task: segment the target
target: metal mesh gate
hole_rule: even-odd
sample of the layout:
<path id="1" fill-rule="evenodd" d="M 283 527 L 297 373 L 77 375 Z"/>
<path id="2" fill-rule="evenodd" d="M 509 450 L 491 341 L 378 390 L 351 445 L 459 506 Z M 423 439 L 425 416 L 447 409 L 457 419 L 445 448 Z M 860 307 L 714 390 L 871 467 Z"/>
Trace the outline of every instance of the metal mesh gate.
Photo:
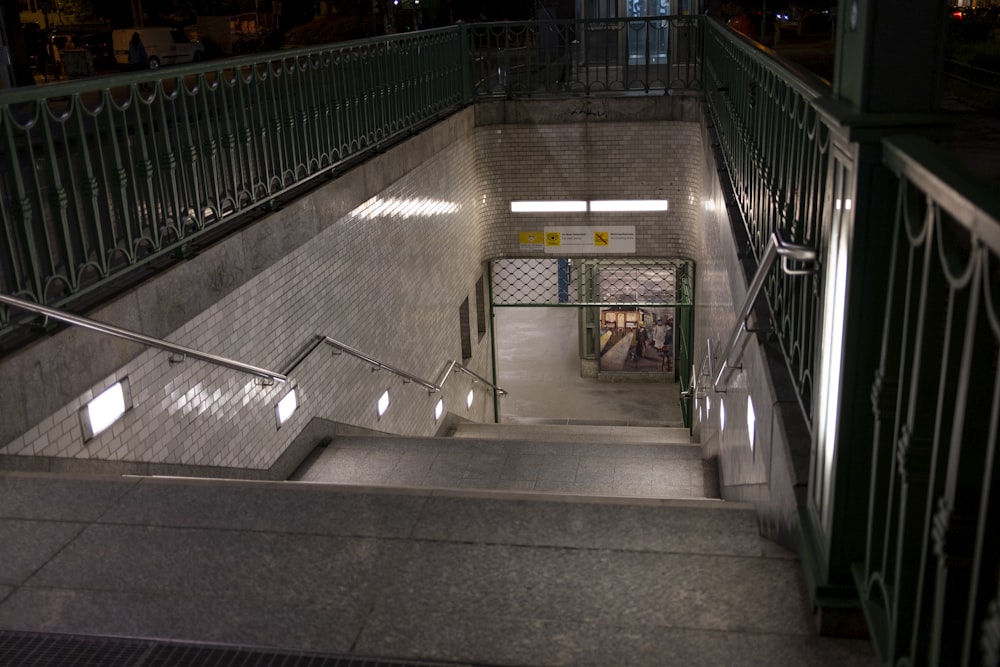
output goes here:
<path id="1" fill-rule="evenodd" d="M 493 306 L 561 305 L 570 306 L 597 306 L 618 304 L 672 306 L 693 305 L 693 263 L 685 260 L 532 258 L 493 260 Z"/>
<path id="2" fill-rule="evenodd" d="M 675 315 L 672 341 L 675 366 L 666 368 L 680 385 L 682 414 L 686 426 L 690 424 L 691 405 L 687 397 L 691 379 L 694 290 L 694 263 L 686 260 L 653 259 L 500 258 L 492 263 L 492 307 L 535 306 L 558 306 L 575 307 L 581 310 L 580 330 L 581 359 L 598 359 L 603 368 L 603 351 L 608 344 L 637 332 L 640 320 L 651 325 L 650 312 Z M 619 315 L 626 321 L 621 331 L 607 322 L 609 314 L 616 321 Z"/>

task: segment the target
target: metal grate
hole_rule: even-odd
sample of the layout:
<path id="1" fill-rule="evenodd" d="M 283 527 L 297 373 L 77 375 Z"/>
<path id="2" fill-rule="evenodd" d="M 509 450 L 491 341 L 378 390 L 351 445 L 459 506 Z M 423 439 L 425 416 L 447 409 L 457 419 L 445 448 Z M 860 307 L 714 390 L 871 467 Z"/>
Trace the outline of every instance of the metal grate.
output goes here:
<path id="1" fill-rule="evenodd" d="M 608 260 L 553 258 L 530 258 L 526 259 L 501 259 L 493 261 L 493 298 L 495 306 L 556 305 L 577 306 L 592 306 L 624 303 L 649 306 L 668 306 L 691 305 L 693 292 L 690 281 L 693 271 L 693 263 L 683 260 Z"/>
<path id="2" fill-rule="evenodd" d="M 0 631 L 0 665 L 11 665 L 37 667 L 186 667 L 216 666 L 299 667 L 488 667 L 483 664 L 416 661 L 340 655 L 329 655 L 295 652 L 284 652 L 244 647 L 232 647 L 120 638 L 28 633 Z"/>

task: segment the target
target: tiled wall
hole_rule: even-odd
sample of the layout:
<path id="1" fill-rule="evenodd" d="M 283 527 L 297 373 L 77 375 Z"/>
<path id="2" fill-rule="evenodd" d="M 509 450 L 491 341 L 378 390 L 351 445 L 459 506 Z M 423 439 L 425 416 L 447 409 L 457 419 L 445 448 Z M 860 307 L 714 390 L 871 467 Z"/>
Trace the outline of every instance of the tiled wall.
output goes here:
<path id="1" fill-rule="evenodd" d="M 491 125 L 475 129 L 469 109 L 308 194 L 104 308 L 94 317 L 201 350 L 281 372 L 315 335 L 328 335 L 425 379 L 434 381 L 447 361 L 462 358 L 460 308 L 464 299 L 475 305 L 475 287 L 489 258 L 519 254 L 517 232 L 527 224 L 509 214 L 511 197 L 668 198 L 671 210 L 661 215 L 617 214 L 585 223 L 635 224 L 640 256 L 697 257 L 697 228 L 703 169 L 699 124 L 687 122 L 583 122 L 567 125 Z M 312 417 L 388 433 L 430 435 L 440 427 L 432 412 L 439 396 L 322 346 L 291 374 L 301 407 L 281 429 L 276 428 L 275 407 L 289 385 L 262 386 L 253 377 L 190 359 L 173 363 L 168 354 L 69 328 L 18 355 L 0 361 L 0 371 L 21 381 L 17 388 L 0 388 L 0 412 L 17 417 L 0 426 L 0 465 L 11 468 L 28 459 L 69 462 L 104 461 L 151 464 L 265 470 L 271 467 Z M 84 443 L 78 411 L 95 394 L 127 376 L 133 408 L 107 431 Z M 474 421 L 492 421 L 492 398 L 478 385 L 471 410 L 464 403 L 472 382 L 456 374 L 442 392 L 447 411 Z M 470 366 L 482 376 L 491 377 L 490 336 L 474 336 Z M 391 409 L 379 419 L 374 405 L 385 388 L 391 391 Z"/>
<path id="2" fill-rule="evenodd" d="M 749 279 L 736 245 L 713 154 L 707 153 L 701 236 L 701 258 L 696 269 L 695 356 L 699 388 L 693 411 L 693 437 L 702 443 L 707 456 L 718 456 L 723 499 L 751 502 L 755 505 L 764 535 L 792 547 L 797 523 L 797 508 L 803 499 L 796 496 L 806 487 L 809 439 L 802 427 L 801 413 L 781 375 L 788 375 L 775 343 L 749 334 L 744 348 L 732 357 L 734 369 L 714 391 L 709 367 L 718 373 L 729 339 L 746 296 Z M 711 365 L 705 362 L 710 344 L 713 357 Z M 751 401 L 755 420 L 747 420 Z M 756 267 L 755 262 L 749 262 L 751 273 Z"/>
<path id="3" fill-rule="evenodd" d="M 523 250 L 519 243 L 519 231 L 541 231 L 546 225 L 587 226 L 635 226 L 636 236 L 636 256 L 696 259 L 703 156 L 699 124 L 667 120 L 640 122 L 582 122 L 557 124 L 497 125 L 480 128 L 476 137 L 482 177 L 481 215 L 484 226 L 485 255 L 495 257 L 544 255 L 543 250 Z M 520 199 L 667 199 L 669 211 L 653 213 L 570 213 L 545 216 L 510 212 L 510 201 Z"/>
<path id="4" fill-rule="evenodd" d="M 448 360 L 461 359 L 459 307 L 466 297 L 475 304 L 475 286 L 482 273 L 480 228 L 476 222 L 477 179 L 470 125 L 464 135 L 367 201 L 359 197 L 351 211 L 335 220 L 321 220 L 343 205 L 342 182 L 333 182 L 271 215 L 269 221 L 276 235 L 301 222 L 322 228 L 317 235 L 257 273 L 167 336 L 172 342 L 281 372 L 315 335 L 328 335 L 433 383 Z M 321 347 L 291 374 L 301 407 L 280 430 L 276 427 L 275 406 L 289 385 L 262 386 L 251 376 L 193 360 L 171 363 L 167 353 L 148 348 L 1 449 L 0 454 L 258 469 L 269 468 L 313 415 L 382 432 L 429 435 L 438 429 L 433 410 L 439 397 L 345 354 L 333 356 L 329 347 Z M 78 411 L 91 397 L 123 376 L 129 378 L 133 408 L 109 430 L 84 443 Z M 492 419 L 492 398 L 479 387 L 471 410 L 466 408 L 465 397 L 472 385 L 466 375 L 452 375 L 443 392 L 446 410 L 477 421 Z M 207 281 L 229 261 L 246 263 L 255 243 L 272 243 L 271 239 L 232 238 L 205 252 L 224 259 L 201 278 Z M 471 367 L 483 376 L 490 376 L 490 337 L 474 337 Z M 391 393 L 391 408 L 379 420 L 375 401 L 387 387 Z M 106 338 L 101 344 L 114 347 L 118 343 Z M 183 301 L 184 293 L 169 296 Z"/>

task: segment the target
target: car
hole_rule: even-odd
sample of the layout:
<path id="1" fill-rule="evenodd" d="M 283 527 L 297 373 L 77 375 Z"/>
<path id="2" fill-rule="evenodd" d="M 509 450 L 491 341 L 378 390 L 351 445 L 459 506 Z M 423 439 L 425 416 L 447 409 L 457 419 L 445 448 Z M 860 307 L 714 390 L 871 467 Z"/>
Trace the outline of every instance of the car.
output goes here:
<path id="1" fill-rule="evenodd" d="M 201 61 L 205 48 L 199 41 L 192 41 L 183 29 L 164 27 L 143 27 L 114 30 L 112 36 L 115 60 L 120 66 L 132 67 L 143 66 L 143 64 L 130 62 L 130 43 L 134 35 L 138 35 L 146 54 L 145 66 L 151 69 L 156 69 L 160 66 Z"/>

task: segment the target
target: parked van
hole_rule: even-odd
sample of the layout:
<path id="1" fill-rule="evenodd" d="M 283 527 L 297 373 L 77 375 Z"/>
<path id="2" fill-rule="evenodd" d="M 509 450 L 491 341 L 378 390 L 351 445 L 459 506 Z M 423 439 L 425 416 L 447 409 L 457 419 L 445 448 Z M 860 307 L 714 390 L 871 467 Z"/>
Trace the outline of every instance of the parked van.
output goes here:
<path id="1" fill-rule="evenodd" d="M 205 47 L 200 42 L 190 40 L 184 30 L 165 27 L 145 27 L 114 30 L 112 37 L 115 59 L 118 64 L 124 66 L 136 66 L 140 63 L 129 63 L 130 42 L 134 34 L 138 34 L 146 55 L 145 65 L 151 70 L 166 65 L 201 61 Z"/>

